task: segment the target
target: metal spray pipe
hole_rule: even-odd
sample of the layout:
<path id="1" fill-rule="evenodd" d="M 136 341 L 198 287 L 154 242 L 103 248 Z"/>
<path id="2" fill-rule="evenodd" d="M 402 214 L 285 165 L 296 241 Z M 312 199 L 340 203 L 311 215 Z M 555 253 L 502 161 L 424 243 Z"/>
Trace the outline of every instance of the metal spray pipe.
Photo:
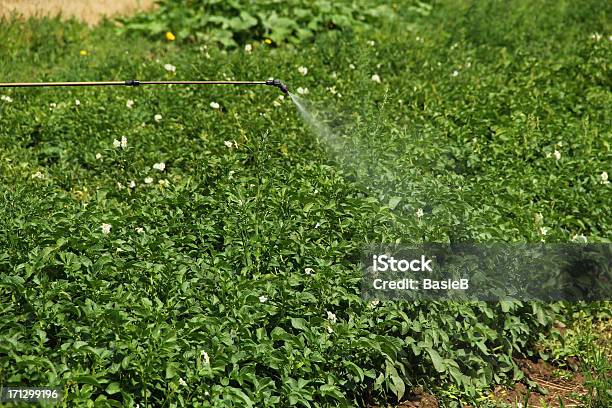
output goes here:
<path id="1" fill-rule="evenodd" d="M 116 81 L 81 82 L 32 82 L 10 83 L 0 83 L 0 88 L 15 87 L 73 87 L 96 86 L 130 86 L 153 85 L 266 85 L 278 87 L 283 93 L 288 94 L 288 88 L 280 80 L 276 79 L 262 81 L 140 81 L 136 80 Z"/>

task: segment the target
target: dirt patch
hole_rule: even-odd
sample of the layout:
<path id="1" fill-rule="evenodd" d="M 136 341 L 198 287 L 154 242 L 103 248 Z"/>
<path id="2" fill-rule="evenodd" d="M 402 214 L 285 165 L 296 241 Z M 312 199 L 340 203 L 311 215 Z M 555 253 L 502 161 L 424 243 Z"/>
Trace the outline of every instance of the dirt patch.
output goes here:
<path id="1" fill-rule="evenodd" d="M 528 359 L 516 359 L 517 363 L 527 378 L 539 386 L 544 392 L 529 389 L 524 383 L 517 383 L 513 388 L 497 387 L 493 392 L 493 399 L 514 406 L 518 403 L 531 407 L 560 407 L 560 399 L 566 407 L 583 406 L 579 398 L 587 393 L 582 374 L 571 370 L 555 367 L 542 360 L 532 361 Z"/>
<path id="2" fill-rule="evenodd" d="M 15 13 L 24 17 L 30 17 L 55 16 L 60 15 L 65 18 L 73 17 L 89 24 L 93 25 L 100 21 L 104 16 L 110 17 L 122 15 L 128 15 L 138 11 L 151 9 L 154 4 L 154 0 L 2 0 L 0 3 L 0 16 L 10 16 Z"/>
<path id="3" fill-rule="evenodd" d="M 419 394 L 412 395 L 406 400 L 399 404 L 396 408 L 439 408 L 438 402 L 436 398 L 430 394 L 426 393 Z"/>
<path id="4" fill-rule="evenodd" d="M 396 408 L 439 408 L 439 404 L 437 399 L 432 395 L 424 391 L 421 386 L 417 386 L 408 393 L 408 395 L 405 395 L 402 400 L 398 405 L 393 405 Z M 383 406 L 370 404 L 366 404 L 368 408 L 383 408 Z M 391 405 L 386 405 L 386 407 L 390 407 Z"/>

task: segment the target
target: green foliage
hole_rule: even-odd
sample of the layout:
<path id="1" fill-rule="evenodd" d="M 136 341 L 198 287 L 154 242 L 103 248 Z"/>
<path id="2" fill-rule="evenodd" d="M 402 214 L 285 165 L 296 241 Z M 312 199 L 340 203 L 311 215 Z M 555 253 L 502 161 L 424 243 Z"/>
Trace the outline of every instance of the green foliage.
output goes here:
<path id="1" fill-rule="evenodd" d="M 226 47 L 231 47 L 251 41 L 261 41 L 267 38 L 277 44 L 288 42 L 297 43 L 311 40 L 317 33 L 332 29 L 351 30 L 357 28 L 366 28 L 380 17 L 391 15 L 390 8 L 380 2 L 371 0 L 366 2 L 315 0 L 292 0 L 288 1 L 272 0 L 251 1 L 241 0 L 226 1 L 214 0 L 159 0 L 156 9 L 151 12 L 142 13 L 123 21 L 127 32 L 145 34 L 158 39 L 163 38 L 163 34 L 169 31 L 177 34 L 179 39 L 210 43 L 218 43 Z"/>
<path id="2" fill-rule="evenodd" d="M 564 310 L 560 305 L 518 302 L 486 303 L 415 302 L 367 303 L 361 300 L 359 259 L 363 246 L 373 242 L 547 241 L 565 242 L 582 233 L 591 243 L 610 240 L 612 196 L 599 175 L 610 170 L 610 78 L 606 76 L 611 50 L 609 39 L 594 40 L 588 23 L 573 25 L 566 40 L 560 39 L 554 54 L 541 53 L 542 42 L 518 42 L 511 53 L 505 45 L 475 42 L 466 31 L 453 29 L 462 12 L 443 4 L 435 7 L 420 6 L 419 18 L 391 21 L 381 29 L 352 33 L 333 31 L 320 33 L 314 45 L 299 49 L 255 47 L 251 53 L 117 38 L 109 25 L 90 32 L 76 23 L 2 21 L 13 41 L 0 44 L 1 75 L 6 81 L 194 78 L 283 79 L 291 89 L 309 88 L 308 100 L 317 102 L 331 131 L 323 136 L 308 132 L 289 100 L 270 87 L 47 89 L 1 91 L 13 101 L 0 102 L 0 385 L 56 385 L 64 389 L 68 405 L 83 406 L 93 399 L 98 406 L 346 406 L 397 401 L 417 385 L 454 390 L 451 396 L 472 399 L 489 386 L 522 378 L 512 355 L 537 353 L 532 346 Z M 176 73 L 164 70 L 165 63 L 176 65 Z M 126 136 L 126 148 L 112 145 Z M 102 224 L 111 224 L 110 234 L 102 233 Z M 164 161 L 163 172 L 152 166 Z"/>

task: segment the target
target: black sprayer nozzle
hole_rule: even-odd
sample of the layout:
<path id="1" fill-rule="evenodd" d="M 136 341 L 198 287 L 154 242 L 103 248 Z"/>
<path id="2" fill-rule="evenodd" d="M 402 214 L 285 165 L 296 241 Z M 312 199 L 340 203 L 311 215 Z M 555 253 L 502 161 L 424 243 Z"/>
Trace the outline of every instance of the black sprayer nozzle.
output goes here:
<path id="1" fill-rule="evenodd" d="M 288 95 L 288 90 L 285 84 L 284 84 L 278 79 L 271 79 L 273 80 L 268 80 L 266 81 L 266 85 L 269 85 L 278 87 L 283 93 Z"/>

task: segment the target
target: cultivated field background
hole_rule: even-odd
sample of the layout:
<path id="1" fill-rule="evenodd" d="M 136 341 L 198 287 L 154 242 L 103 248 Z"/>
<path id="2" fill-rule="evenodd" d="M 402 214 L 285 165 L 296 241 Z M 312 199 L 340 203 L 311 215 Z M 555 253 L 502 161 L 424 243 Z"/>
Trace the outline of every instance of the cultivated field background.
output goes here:
<path id="1" fill-rule="evenodd" d="M 99 22 L 101 18 L 122 15 L 127 15 L 136 11 L 149 9 L 153 6 L 154 0 L 44 0 L 0 0 L 0 16 L 9 16 L 15 13 L 24 17 L 49 16 L 54 17 L 58 15 L 69 18 L 73 17 L 91 25 Z"/>
<path id="2" fill-rule="evenodd" d="M 4 11 L 15 5 L 31 18 L 0 18 L 0 77 L 3 81 L 188 80 L 192 79 L 283 80 L 314 116 L 308 125 L 290 100 L 273 87 L 153 87 L 0 89 L 0 386 L 55 386 L 65 391 L 62 406 L 138 407 L 460 407 L 611 407 L 612 327 L 610 302 L 391 302 L 362 300 L 360 289 L 363 248 L 372 243 L 461 242 L 609 243 L 612 238 L 612 149 L 612 74 L 612 4 L 595 0 L 431 1 L 337 0 L 235 1 L 193 0 L 188 3 L 164 0 L 152 11 L 132 13 L 150 3 L 118 2 L 38 2 L 53 17 L 60 9 L 83 20 L 40 18 L 31 2 L 1 2 Z M 120 22 L 98 18 L 117 13 L 129 16 Z"/>

